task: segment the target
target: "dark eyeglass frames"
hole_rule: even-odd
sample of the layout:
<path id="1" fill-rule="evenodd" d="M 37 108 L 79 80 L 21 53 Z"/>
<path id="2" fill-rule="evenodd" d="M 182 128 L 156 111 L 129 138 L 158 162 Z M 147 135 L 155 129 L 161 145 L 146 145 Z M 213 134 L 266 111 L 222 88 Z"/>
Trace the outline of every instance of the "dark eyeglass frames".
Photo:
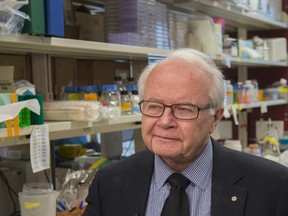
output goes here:
<path id="1" fill-rule="evenodd" d="M 199 114 L 200 111 L 208 109 L 213 108 L 213 104 L 208 104 L 202 107 L 200 107 L 194 104 L 188 104 L 190 103 L 184 104 L 178 104 L 166 105 L 160 102 L 151 101 L 147 100 L 143 100 L 139 102 L 139 104 L 141 113 L 144 115 L 152 117 L 158 117 L 162 116 L 166 107 L 171 108 L 171 111 L 173 115 L 176 119 L 186 120 L 190 120 L 198 118 Z"/>

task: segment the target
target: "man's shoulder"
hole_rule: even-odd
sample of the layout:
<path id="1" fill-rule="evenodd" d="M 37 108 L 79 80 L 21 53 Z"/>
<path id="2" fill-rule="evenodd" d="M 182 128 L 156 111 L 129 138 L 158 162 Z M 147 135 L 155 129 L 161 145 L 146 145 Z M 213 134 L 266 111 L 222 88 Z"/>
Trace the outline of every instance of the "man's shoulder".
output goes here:
<path id="1" fill-rule="evenodd" d="M 153 167 L 154 161 L 154 154 L 151 152 L 147 150 L 143 150 L 143 151 L 138 152 L 128 157 L 118 161 L 113 162 L 104 168 L 102 168 L 102 172 L 107 172 L 105 173 L 113 172 L 113 173 L 117 172 L 121 173 L 133 170 L 141 169 L 145 169 L 145 168 L 149 169 Z"/>
<path id="2" fill-rule="evenodd" d="M 287 173 L 288 169 L 288 168 L 281 164 L 262 157 L 243 152 L 238 151 L 227 148 L 228 147 L 221 146 L 217 143 L 214 143 L 214 149 L 213 147 L 214 157 L 214 162 L 212 162 L 217 164 L 221 162 L 221 166 L 230 167 L 231 167 L 240 171 L 241 170 L 245 170 L 245 172 L 253 172 L 257 171 L 257 173 Z"/>

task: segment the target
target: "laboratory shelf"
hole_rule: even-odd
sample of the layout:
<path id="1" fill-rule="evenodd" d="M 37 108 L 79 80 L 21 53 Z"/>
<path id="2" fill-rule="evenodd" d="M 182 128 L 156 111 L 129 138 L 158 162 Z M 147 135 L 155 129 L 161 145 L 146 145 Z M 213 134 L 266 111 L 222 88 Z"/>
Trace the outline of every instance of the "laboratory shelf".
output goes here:
<path id="1" fill-rule="evenodd" d="M 225 23 L 231 26 L 244 26 L 248 30 L 267 30 L 272 29 L 287 28 L 287 24 L 285 22 L 273 19 L 272 17 L 265 16 L 265 15 L 257 12 L 251 11 L 249 7 L 244 5 L 237 5 L 228 1 L 224 2 L 209 0 L 177 0 L 174 6 L 183 9 L 193 11 L 191 12 L 199 11 L 209 15 L 210 16 L 220 17 L 225 19 Z"/>
<path id="2" fill-rule="evenodd" d="M 158 56 L 162 57 L 167 55 L 171 51 L 169 50 L 152 48 L 136 46 L 132 46 L 99 42 L 79 40 L 70 39 L 53 37 L 36 36 L 26 35 L 1 35 L 0 40 L 0 49 L 2 53 L 10 53 L 23 54 L 36 53 L 49 54 L 52 56 L 70 57 L 90 59 L 132 59 L 147 59 L 148 55 Z"/>
<path id="3" fill-rule="evenodd" d="M 0 38 L 0 52 L 3 53 L 23 54 L 36 53 L 48 54 L 52 56 L 60 56 L 90 59 L 125 59 L 129 60 L 134 59 L 138 59 L 147 60 L 147 58 L 152 56 L 157 58 L 162 58 L 168 55 L 172 51 L 170 50 L 124 45 L 89 41 L 77 40 L 52 37 L 48 37 L 24 35 L 2 35 Z M 288 65 L 286 61 L 275 61 L 255 60 L 235 58 L 221 54 L 210 56 L 217 62 L 228 67 L 234 66 L 263 67 L 274 66 L 285 67 Z"/>
<path id="4" fill-rule="evenodd" d="M 268 106 L 267 107 L 271 106 L 282 105 L 287 104 L 287 100 L 285 99 L 279 99 L 275 100 L 271 100 L 255 102 L 250 104 L 240 104 L 240 107 L 242 107 L 242 109 L 256 108 L 260 108 L 264 106 Z"/>
<path id="5" fill-rule="evenodd" d="M 102 120 L 98 122 L 71 121 L 58 121 L 44 122 L 48 125 L 49 131 L 49 136 L 50 140 L 53 140 L 65 138 L 86 135 L 99 133 L 103 133 L 119 131 L 131 129 L 136 129 L 141 128 L 141 121 L 142 115 L 132 115 L 122 116 L 118 118 L 115 118 L 107 120 Z M 20 129 L 20 134 L 16 137 L 7 137 L 7 129 L 0 129 L 0 147 L 25 144 L 30 143 L 30 135 L 33 130 L 38 125 L 34 125 Z"/>
<path id="6" fill-rule="evenodd" d="M 263 67 L 287 67 L 288 65 L 287 61 L 276 61 L 266 60 L 250 59 L 246 59 L 238 58 L 220 54 L 216 55 L 211 55 L 215 62 L 221 66 L 228 67 L 228 68 L 240 66 L 246 66 L 251 68 L 254 67 L 258 67 L 256 68 Z"/>

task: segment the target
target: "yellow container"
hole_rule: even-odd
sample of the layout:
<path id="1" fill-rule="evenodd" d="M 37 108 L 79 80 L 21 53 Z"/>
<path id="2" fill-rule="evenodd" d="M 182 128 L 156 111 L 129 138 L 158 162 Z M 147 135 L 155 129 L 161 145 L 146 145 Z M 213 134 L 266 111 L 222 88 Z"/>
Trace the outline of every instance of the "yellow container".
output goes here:
<path id="1" fill-rule="evenodd" d="M 76 144 L 64 144 L 66 145 L 59 146 L 59 156 L 61 157 L 68 158 L 77 157 L 85 154 L 86 152 L 86 147 L 85 149 L 82 145 Z"/>

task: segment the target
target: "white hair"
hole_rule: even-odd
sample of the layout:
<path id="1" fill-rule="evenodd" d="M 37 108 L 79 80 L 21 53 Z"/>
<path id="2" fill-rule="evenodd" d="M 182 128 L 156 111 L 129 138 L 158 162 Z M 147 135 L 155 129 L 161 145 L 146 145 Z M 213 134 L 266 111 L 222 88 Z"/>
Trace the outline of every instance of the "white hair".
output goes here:
<path id="1" fill-rule="evenodd" d="M 190 64 L 194 66 L 198 66 L 201 70 L 196 71 L 204 74 L 202 75 L 204 76 L 210 73 L 211 83 L 209 95 L 213 104 L 215 108 L 219 106 L 223 106 L 224 97 L 225 93 L 223 80 L 224 78 L 222 73 L 215 63 L 212 58 L 211 58 L 205 54 L 193 49 L 187 48 L 183 49 L 179 49 L 174 51 L 164 59 L 161 63 L 168 62 L 177 61 L 179 60 Z M 138 87 L 139 97 L 143 99 L 144 92 L 147 80 L 150 74 L 153 70 L 159 63 L 154 63 L 147 66 L 140 75 L 137 83 Z"/>

